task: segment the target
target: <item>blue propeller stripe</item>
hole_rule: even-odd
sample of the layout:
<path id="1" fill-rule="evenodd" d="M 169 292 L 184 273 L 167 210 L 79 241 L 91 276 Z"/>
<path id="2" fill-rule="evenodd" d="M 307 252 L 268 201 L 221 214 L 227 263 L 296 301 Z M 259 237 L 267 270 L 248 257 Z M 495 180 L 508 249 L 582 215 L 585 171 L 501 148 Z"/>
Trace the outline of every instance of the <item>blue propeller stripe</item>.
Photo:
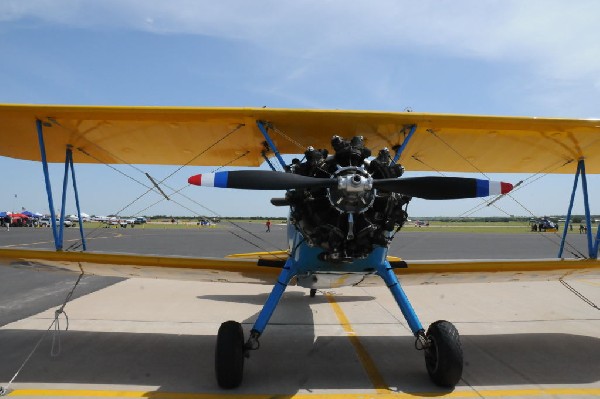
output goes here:
<path id="1" fill-rule="evenodd" d="M 224 188 L 228 188 L 227 182 L 228 184 L 228 172 L 224 171 L 226 172 L 219 172 L 215 173 L 214 182 L 214 187 Z"/>
<path id="2" fill-rule="evenodd" d="M 476 196 L 479 197 L 484 197 L 489 195 L 489 181 L 487 180 L 476 179 Z"/>

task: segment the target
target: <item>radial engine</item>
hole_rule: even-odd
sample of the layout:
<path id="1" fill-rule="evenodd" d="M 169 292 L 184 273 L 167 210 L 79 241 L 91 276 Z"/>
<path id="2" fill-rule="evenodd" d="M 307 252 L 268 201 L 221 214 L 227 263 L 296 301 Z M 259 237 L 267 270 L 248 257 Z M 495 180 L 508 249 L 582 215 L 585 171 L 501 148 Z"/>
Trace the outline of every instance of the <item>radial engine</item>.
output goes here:
<path id="1" fill-rule="evenodd" d="M 405 168 L 392 162 L 392 158 L 387 148 L 382 149 L 375 158 L 370 159 L 372 151 L 365 146 L 363 137 L 357 136 L 349 140 L 335 135 L 331 141 L 334 154 L 329 154 L 327 149 L 306 148 L 304 162 L 297 159 L 293 160 L 289 170 L 293 173 L 305 176 L 337 179 L 337 186 L 330 188 L 310 188 L 289 190 L 286 195 L 286 201 L 291 207 L 290 220 L 302 234 L 308 245 L 323 248 L 322 260 L 337 262 L 349 261 L 356 258 L 365 258 L 376 246 L 385 247 L 391 242 L 394 233 L 400 229 L 407 219 L 406 207 L 411 198 L 405 195 L 373 188 L 373 179 L 396 178 L 403 174 Z"/>

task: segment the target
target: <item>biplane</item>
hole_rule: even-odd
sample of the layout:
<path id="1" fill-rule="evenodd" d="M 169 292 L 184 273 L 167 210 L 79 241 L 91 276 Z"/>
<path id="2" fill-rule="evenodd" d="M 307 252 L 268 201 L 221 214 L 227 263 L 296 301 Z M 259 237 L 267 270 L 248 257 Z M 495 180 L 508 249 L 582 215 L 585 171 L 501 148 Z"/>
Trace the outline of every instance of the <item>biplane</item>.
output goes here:
<path id="1" fill-rule="evenodd" d="M 380 112 L 239 108 L 131 107 L 0 105 L 0 155 L 42 162 L 56 251 L 0 249 L 0 261 L 5 265 L 67 270 L 107 276 L 178 278 L 203 281 L 270 284 L 274 286 L 246 340 L 240 322 L 224 321 L 217 334 L 215 365 L 218 384 L 225 389 L 241 385 L 245 359 L 259 347 L 259 340 L 289 283 L 308 288 L 313 296 L 317 289 L 384 283 L 389 289 L 415 337 L 416 347 L 424 352 L 426 370 L 435 384 L 452 388 L 462 376 L 463 360 L 458 331 L 449 321 L 439 320 L 425 330 L 402 287 L 406 284 L 475 281 L 512 281 L 600 275 L 597 257 L 600 232 L 593 238 L 589 211 L 586 173 L 600 173 L 600 120 L 582 120 Z M 285 194 L 270 200 L 274 206 L 289 207 L 288 250 L 223 259 L 149 256 L 87 252 L 81 220 L 74 165 L 80 163 L 185 165 L 196 166 L 217 165 L 234 158 L 230 166 L 257 167 L 266 162 L 272 170 L 234 170 L 192 175 L 187 181 L 193 185 L 244 190 L 277 190 Z M 394 235 L 408 219 L 407 204 L 416 199 L 441 200 L 510 195 L 513 184 L 482 179 L 439 176 L 423 177 L 403 177 L 404 170 L 438 172 L 575 173 L 575 180 L 567 217 L 569 221 L 578 181 L 582 181 L 585 203 L 589 256 L 585 259 L 562 259 L 562 246 L 556 259 L 524 260 L 414 262 L 388 256 L 387 250 Z M 62 233 L 69 172 L 72 177 L 84 251 L 63 251 Z M 56 217 L 47 163 L 65 164 L 61 216 Z M 290 162 L 284 162 L 284 154 L 301 154 Z M 160 182 L 153 181 L 155 189 L 161 191 Z"/>

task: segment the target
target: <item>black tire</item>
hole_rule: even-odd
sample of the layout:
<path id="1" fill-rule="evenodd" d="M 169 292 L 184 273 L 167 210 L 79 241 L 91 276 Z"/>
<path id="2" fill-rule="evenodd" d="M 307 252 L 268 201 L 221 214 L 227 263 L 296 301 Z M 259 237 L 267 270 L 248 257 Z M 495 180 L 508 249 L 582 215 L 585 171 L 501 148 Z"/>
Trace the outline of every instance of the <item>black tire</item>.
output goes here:
<path id="1" fill-rule="evenodd" d="M 315 289 L 310 289 L 310 293 L 309 293 L 311 298 L 314 298 L 316 296 L 317 290 Z"/>
<path id="2" fill-rule="evenodd" d="M 427 370 L 431 379 L 436 385 L 444 387 L 453 387 L 458 383 L 461 378 L 463 369 L 463 355 L 458 332 L 452 323 L 442 320 L 431 323 L 426 335 L 432 346 L 425 349 L 425 361 Z"/>
<path id="3" fill-rule="evenodd" d="M 244 336 L 242 327 L 240 323 L 233 321 L 228 321 L 221 324 L 218 332 L 215 356 L 215 366 L 217 381 L 220 387 L 226 389 L 232 389 L 240 386 L 243 376 L 244 354 Z"/>

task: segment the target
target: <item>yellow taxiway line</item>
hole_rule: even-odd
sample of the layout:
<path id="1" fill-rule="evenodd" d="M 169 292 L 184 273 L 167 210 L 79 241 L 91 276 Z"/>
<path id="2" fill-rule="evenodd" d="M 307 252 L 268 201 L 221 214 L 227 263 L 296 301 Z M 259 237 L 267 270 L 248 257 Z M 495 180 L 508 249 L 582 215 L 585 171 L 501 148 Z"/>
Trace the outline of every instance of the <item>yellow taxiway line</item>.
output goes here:
<path id="1" fill-rule="evenodd" d="M 389 388 L 380 372 L 377 368 L 372 358 L 360 341 L 352 327 L 347 317 L 340 306 L 337 302 L 332 294 L 326 292 L 325 296 L 329 302 L 337 318 L 348 337 L 357 354 L 359 359 L 373 386 L 378 394 L 390 392 Z"/>
<path id="2" fill-rule="evenodd" d="M 317 398 L 332 399 L 402 399 L 429 398 L 433 397 L 442 398 L 523 397 L 572 396 L 600 396 L 600 388 L 552 388 L 546 389 L 540 388 L 538 389 L 510 389 L 488 390 L 460 390 L 448 393 L 435 392 L 409 393 L 386 391 L 388 392 L 364 393 L 305 393 L 274 395 L 270 394 L 243 394 L 221 393 L 182 393 L 151 391 L 90 390 L 42 389 L 18 389 L 9 393 L 9 397 L 68 397 L 101 398 L 138 398 L 161 399 L 221 399 L 235 397 L 245 399 L 271 399 L 275 397 L 290 399 L 313 399 Z"/>

